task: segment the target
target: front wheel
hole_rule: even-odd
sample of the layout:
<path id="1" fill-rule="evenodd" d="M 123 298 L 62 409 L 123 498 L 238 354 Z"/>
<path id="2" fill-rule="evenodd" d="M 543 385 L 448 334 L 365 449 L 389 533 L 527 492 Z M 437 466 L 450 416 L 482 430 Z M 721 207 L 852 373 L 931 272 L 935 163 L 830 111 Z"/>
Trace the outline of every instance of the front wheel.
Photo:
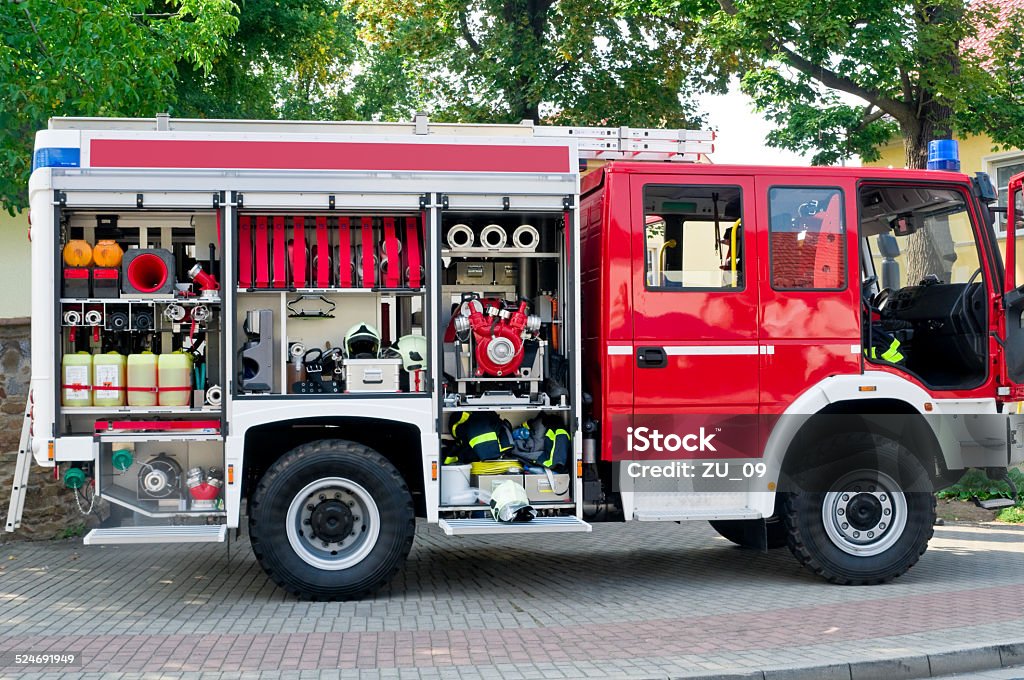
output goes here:
<path id="1" fill-rule="evenodd" d="M 928 474 L 918 459 L 899 442 L 875 435 L 858 433 L 831 437 L 820 444 L 808 460 L 809 469 L 799 477 L 799 490 L 786 498 L 784 517 L 790 549 L 800 562 L 815 573 L 833 583 L 859 585 L 888 582 L 911 568 L 925 551 L 933 532 L 936 507 Z"/>
<path id="2" fill-rule="evenodd" d="M 249 503 L 249 533 L 254 553 L 266 573 L 282 587 L 304 599 L 337 600 L 360 598 L 382 586 L 400 569 L 411 548 L 415 526 L 412 499 L 405 482 L 393 465 L 377 452 L 361 444 L 340 440 L 324 440 L 297 447 L 274 463 L 261 480 Z"/>

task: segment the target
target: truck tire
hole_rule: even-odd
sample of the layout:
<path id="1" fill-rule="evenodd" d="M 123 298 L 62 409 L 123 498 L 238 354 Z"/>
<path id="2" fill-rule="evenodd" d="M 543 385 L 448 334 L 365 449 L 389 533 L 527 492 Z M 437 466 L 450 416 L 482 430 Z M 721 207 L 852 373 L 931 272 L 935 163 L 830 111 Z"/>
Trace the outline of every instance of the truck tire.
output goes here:
<path id="1" fill-rule="evenodd" d="M 368 446 L 344 440 L 321 440 L 297 447 L 277 460 L 266 472 L 249 500 L 249 533 L 254 554 L 265 572 L 279 585 L 304 600 L 344 600 L 361 598 L 388 583 L 405 562 L 413 541 L 415 521 L 411 495 L 401 475 L 389 461 Z"/>
<path id="2" fill-rule="evenodd" d="M 824 439 L 812 452 L 805 472 L 797 476 L 799 489 L 787 497 L 783 517 L 788 533 L 789 546 L 795 557 L 811 571 L 833 583 L 848 585 L 882 584 L 901 575 L 917 563 L 933 533 L 936 505 L 928 473 L 911 451 L 895 440 L 867 433 L 847 433 Z"/>
<path id="3" fill-rule="evenodd" d="M 747 522 L 756 522 L 761 520 L 716 520 L 708 522 L 719 535 L 742 548 L 757 549 L 758 545 L 750 543 L 740 523 Z M 786 547 L 788 543 L 788 532 L 782 518 L 777 515 L 764 519 L 767 541 L 767 549 L 774 549 Z"/>

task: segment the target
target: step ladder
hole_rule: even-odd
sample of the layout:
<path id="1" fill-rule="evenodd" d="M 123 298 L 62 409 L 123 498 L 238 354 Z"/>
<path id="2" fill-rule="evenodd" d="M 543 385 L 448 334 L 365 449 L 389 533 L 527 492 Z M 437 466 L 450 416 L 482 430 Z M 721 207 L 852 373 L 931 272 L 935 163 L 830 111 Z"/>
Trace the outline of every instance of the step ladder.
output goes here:
<path id="1" fill-rule="evenodd" d="M 9 533 L 20 529 L 31 466 L 31 419 L 32 395 L 30 390 L 26 404 L 18 450 L 12 488 L 5 525 L 5 531 Z"/>
<path id="2" fill-rule="evenodd" d="M 438 524 L 445 534 L 451 536 L 489 534 L 563 533 L 570 532 L 591 532 L 591 525 L 574 516 L 557 516 L 555 517 L 539 517 L 528 522 L 510 523 L 498 522 L 489 517 L 465 519 L 440 519 Z"/>
<path id="3" fill-rule="evenodd" d="M 728 520 L 737 519 L 758 519 L 762 517 L 761 512 L 746 505 L 746 494 L 739 492 L 696 492 L 683 491 L 671 493 L 634 493 L 633 519 L 640 521 Z"/>
<path id="4" fill-rule="evenodd" d="M 224 543 L 227 536 L 227 525 L 200 525 L 198 526 L 142 526 L 93 529 L 83 539 L 84 545 L 124 545 L 158 543 Z"/>

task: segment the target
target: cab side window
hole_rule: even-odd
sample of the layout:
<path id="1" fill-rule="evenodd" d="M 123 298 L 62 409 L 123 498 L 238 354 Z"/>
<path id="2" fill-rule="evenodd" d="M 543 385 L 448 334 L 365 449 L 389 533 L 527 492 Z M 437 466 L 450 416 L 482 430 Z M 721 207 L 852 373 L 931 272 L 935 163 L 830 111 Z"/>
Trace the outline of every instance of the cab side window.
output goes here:
<path id="1" fill-rule="evenodd" d="M 651 290 L 741 290 L 744 285 L 742 238 L 741 190 L 735 186 L 701 186 L 649 185 L 644 188 L 645 286 Z"/>
<path id="2" fill-rule="evenodd" d="M 840 189 L 809 187 L 776 187 L 769 190 L 770 249 L 772 287 L 777 290 L 837 290 L 845 288 L 847 282 L 843 194 Z"/>

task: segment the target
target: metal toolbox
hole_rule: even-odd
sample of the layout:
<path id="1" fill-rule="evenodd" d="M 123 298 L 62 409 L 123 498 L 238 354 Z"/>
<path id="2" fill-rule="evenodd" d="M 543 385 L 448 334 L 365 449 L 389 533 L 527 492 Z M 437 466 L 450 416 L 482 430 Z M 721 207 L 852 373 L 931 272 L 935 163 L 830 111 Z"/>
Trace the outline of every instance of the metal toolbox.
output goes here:
<path id="1" fill-rule="evenodd" d="M 494 278 L 494 264 L 491 262 L 458 262 L 456 265 L 456 285 L 492 285 Z"/>
<path id="2" fill-rule="evenodd" d="M 524 475 L 520 474 L 504 474 L 482 475 L 471 474 L 470 486 L 480 489 L 481 493 L 480 501 L 486 504 L 489 502 L 492 491 L 495 486 L 505 481 L 513 481 L 523 486 Z"/>
<path id="3" fill-rule="evenodd" d="M 361 393 L 400 392 L 399 374 L 402 363 L 402 359 L 344 359 L 342 363 L 343 367 L 345 388 L 345 393 Z"/>
<path id="4" fill-rule="evenodd" d="M 549 480 L 548 474 L 529 474 L 524 476 L 524 486 L 531 502 L 571 502 L 570 483 L 570 476 L 566 474 L 552 474 Z"/>

